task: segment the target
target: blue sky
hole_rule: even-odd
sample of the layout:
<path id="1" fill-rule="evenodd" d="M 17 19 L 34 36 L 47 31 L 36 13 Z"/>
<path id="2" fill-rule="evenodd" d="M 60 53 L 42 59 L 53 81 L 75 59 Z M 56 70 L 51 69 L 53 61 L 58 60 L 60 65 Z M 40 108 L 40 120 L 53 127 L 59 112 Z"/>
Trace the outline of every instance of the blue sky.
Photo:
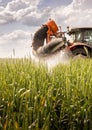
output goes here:
<path id="1" fill-rule="evenodd" d="M 12 57 L 13 55 L 13 50 L 15 50 L 15 57 L 23 57 L 30 54 L 31 37 L 31 33 L 33 35 L 36 30 L 44 23 L 50 18 L 54 19 L 58 25 L 61 25 L 63 31 L 64 30 L 65 30 L 67 26 L 73 27 L 77 27 L 86 26 L 92 27 L 92 17 L 91 19 L 92 13 L 92 0 L 0 0 L 0 57 Z"/>

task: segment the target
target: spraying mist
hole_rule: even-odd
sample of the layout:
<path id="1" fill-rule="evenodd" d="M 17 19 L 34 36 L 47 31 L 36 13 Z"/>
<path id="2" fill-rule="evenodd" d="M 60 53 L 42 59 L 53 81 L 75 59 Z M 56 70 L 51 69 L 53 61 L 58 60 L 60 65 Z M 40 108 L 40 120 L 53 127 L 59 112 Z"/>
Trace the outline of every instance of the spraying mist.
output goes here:
<path id="1" fill-rule="evenodd" d="M 64 50 L 62 50 L 56 53 L 51 55 L 49 55 L 47 57 L 37 57 L 37 56 L 35 56 L 31 53 L 31 58 L 32 58 L 32 60 L 34 60 L 36 63 L 43 62 L 44 64 L 47 65 L 47 67 L 50 69 L 51 68 L 55 67 L 57 65 L 61 63 L 61 64 L 68 64 L 72 56 L 71 52 L 64 49 Z M 32 51 L 31 52 L 32 52 Z"/>

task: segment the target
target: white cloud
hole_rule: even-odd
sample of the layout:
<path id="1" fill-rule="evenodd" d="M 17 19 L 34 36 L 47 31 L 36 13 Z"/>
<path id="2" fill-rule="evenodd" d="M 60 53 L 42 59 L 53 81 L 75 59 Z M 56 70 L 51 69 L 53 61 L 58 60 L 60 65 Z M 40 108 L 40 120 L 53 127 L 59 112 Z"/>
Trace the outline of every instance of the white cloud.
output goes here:
<path id="1" fill-rule="evenodd" d="M 21 41 L 19 40 L 23 41 L 31 38 L 31 33 L 30 32 L 26 32 L 22 30 L 16 30 L 8 34 L 1 35 L 0 38 L 0 43 L 3 43 L 1 42 L 6 43 L 8 39 L 8 42 L 13 42 L 11 41 L 17 42 Z"/>
<path id="2" fill-rule="evenodd" d="M 26 16 L 25 14 L 23 18 L 22 16 L 21 19 L 20 19 L 22 23 L 23 23 L 29 26 L 38 26 L 42 24 L 47 21 L 47 20 L 50 16 L 51 9 L 49 8 L 47 8 L 41 11 L 37 10 L 37 9 L 31 12 L 26 14 Z"/>
<path id="3" fill-rule="evenodd" d="M 86 9 L 91 9 L 92 7 L 92 0 L 73 0 L 72 5 L 73 3 L 74 9 L 76 6 L 76 10 L 77 8 Z"/>
<path id="4" fill-rule="evenodd" d="M 92 26 L 92 22 L 91 18 L 92 12 L 92 0 L 73 0 L 71 4 L 67 6 L 59 6 L 55 8 L 50 8 L 52 7 L 45 8 L 41 10 L 38 5 L 43 1 L 41 0 L 22 0 L 13 0 L 7 4 L 5 8 L 1 6 L 0 9 L 0 24 L 6 24 L 14 22 L 16 22 L 16 21 L 29 26 L 38 26 L 44 23 L 47 19 L 51 17 L 52 18 L 56 20 L 56 22 L 64 28 L 68 25 L 73 26 Z"/>
<path id="5" fill-rule="evenodd" d="M 59 24 L 61 24 L 62 28 L 65 28 L 67 26 L 73 27 L 86 26 L 92 27 L 92 18 L 91 20 L 92 12 L 92 3 L 91 5 L 92 1 L 90 0 L 73 0 L 73 1 L 70 5 L 62 7 L 62 5 L 60 8 L 56 8 L 52 10 L 51 14 L 54 19 L 56 19 Z"/>
<path id="6" fill-rule="evenodd" d="M 6 22 L 11 23 L 15 21 L 13 14 L 14 16 L 14 13 L 6 10 L 2 11 L 0 13 L 0 24 L 5 24 L 8 23 Z"/>
<path id="7" fill-rule="evenodd" d="M 24 2 L 20 1 L 22 0 L 17 0 L 15 1 L 9 2 L 6 7 L 7 10 L 12 11 L 18 11 L 18 10 L 27 8 L 29 5 L 28 3 Z"/>
<path id="8" fill-rule="evenodd" d="M 92 3 L 91 0 L 85 1 L 87 0 L 74 0 L 70 6 L 70 11 L 68 16 L 67 17 L 66 23 L 68 23 L 72 26 L 91 26 L 92 28 L 92 22 L 91 18 L 92 12 L 92 8 L 89 8 L 88 4 L 89 6 L 89 2 L 91 4 Z"/>
<path id="9" fill-rule="evenodd" d="M 0 57 L 9 57 L 13 55 L 13 51 L 14 49 L 16 53 L 15 56 L 18 57 L 22 57 L 26 55 L 30 52 L 31 40 L 31 36 L 30 32 L 26 32 L 22 30 L 17 30 L 13 32 L 8 34 L 0 35 Z"/>
<path id="10" fill-rule="evenodd" d="M 4 10 L 4 7 L 2 6 L 0 6 L 0 12 Z"/>
<path id="11" fill-rule="evenodd" d="M 37 13 L 38 12 L 37 7 L 37 6 L 41 0 L 34 0 L 36 1 L 32 0 L 31 1 L 29 0 L 26 1 L 22 0 L 14 0 L 10 2 L 6 5 L 5 9 L 4 7 L 0 7 L 0 24 L 7 24 L 13 22 L 19 21 L 19 22 L 23 21 L 21 20 L 27 17 L 26 16 L 28 17 L 29 14 L 30 19 L 34 16 L 35 18 L 39 15 L 41 14 Z"/>
<path id="12" fill-rule="evenodd" d="M 27 1 L 23 0 L 17 0 L 20 1 L 33 5 L 37 6 L 42 0 L 25 0 Z"/>
<path id="13" fill-rule="evenodd" d="M 20 22 L 29 26 L 36 26 L 42 24 L 50 17 L 54 18 L 58 23 L 65 27 L 67 25 L 77 26 L 81 25 L 80 26 L 84 24 L 85 26 L 89 24 L 91 26 L 92 21 L 91 19 L 92 11 L 91 6 L 92 8 L 92 0 L 73 0 L 73 1 L 70 5 L 66 6 L 59 6 L 56 8 L 45 8 L 42 10 L 40 10 L 39 6 L 38 6 L 42 0 L 23 0 L 13 0 L 7 4 L 5 8 L 4 7 L 0 7 L 0 24 L 5 24 L 13 22 Z"/>

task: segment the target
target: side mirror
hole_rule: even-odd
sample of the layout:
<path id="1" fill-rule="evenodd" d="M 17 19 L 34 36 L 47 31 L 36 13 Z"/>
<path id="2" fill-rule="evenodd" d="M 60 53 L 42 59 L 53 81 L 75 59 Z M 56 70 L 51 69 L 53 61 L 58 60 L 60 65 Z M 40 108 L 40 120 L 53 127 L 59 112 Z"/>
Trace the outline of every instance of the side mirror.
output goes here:
<path id="1" fill-rule="evenodd" d="M 67 27 L 67 31 L 68 33 L 70 29 L 68 25 Z"/>

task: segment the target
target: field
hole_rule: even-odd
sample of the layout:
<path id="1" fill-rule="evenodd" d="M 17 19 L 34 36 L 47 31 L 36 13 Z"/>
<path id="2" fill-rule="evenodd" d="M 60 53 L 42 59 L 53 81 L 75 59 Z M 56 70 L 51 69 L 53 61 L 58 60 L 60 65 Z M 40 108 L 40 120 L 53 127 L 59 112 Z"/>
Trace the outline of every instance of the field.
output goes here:
<path id="1" fill-rule="evenodd" d="M 68 64 L 64 65 L 60 64 L 58 65 L 50 71 L 49 69 L 49 72 L 47 66 L 40 63 L 38 65 L 34 63 L 31 59 L 1 59 L 0 62 L 0 130 L 92 130 L 92 60 L 88 59 L 80 59 L 73 61 L 72 61 Z"/>

